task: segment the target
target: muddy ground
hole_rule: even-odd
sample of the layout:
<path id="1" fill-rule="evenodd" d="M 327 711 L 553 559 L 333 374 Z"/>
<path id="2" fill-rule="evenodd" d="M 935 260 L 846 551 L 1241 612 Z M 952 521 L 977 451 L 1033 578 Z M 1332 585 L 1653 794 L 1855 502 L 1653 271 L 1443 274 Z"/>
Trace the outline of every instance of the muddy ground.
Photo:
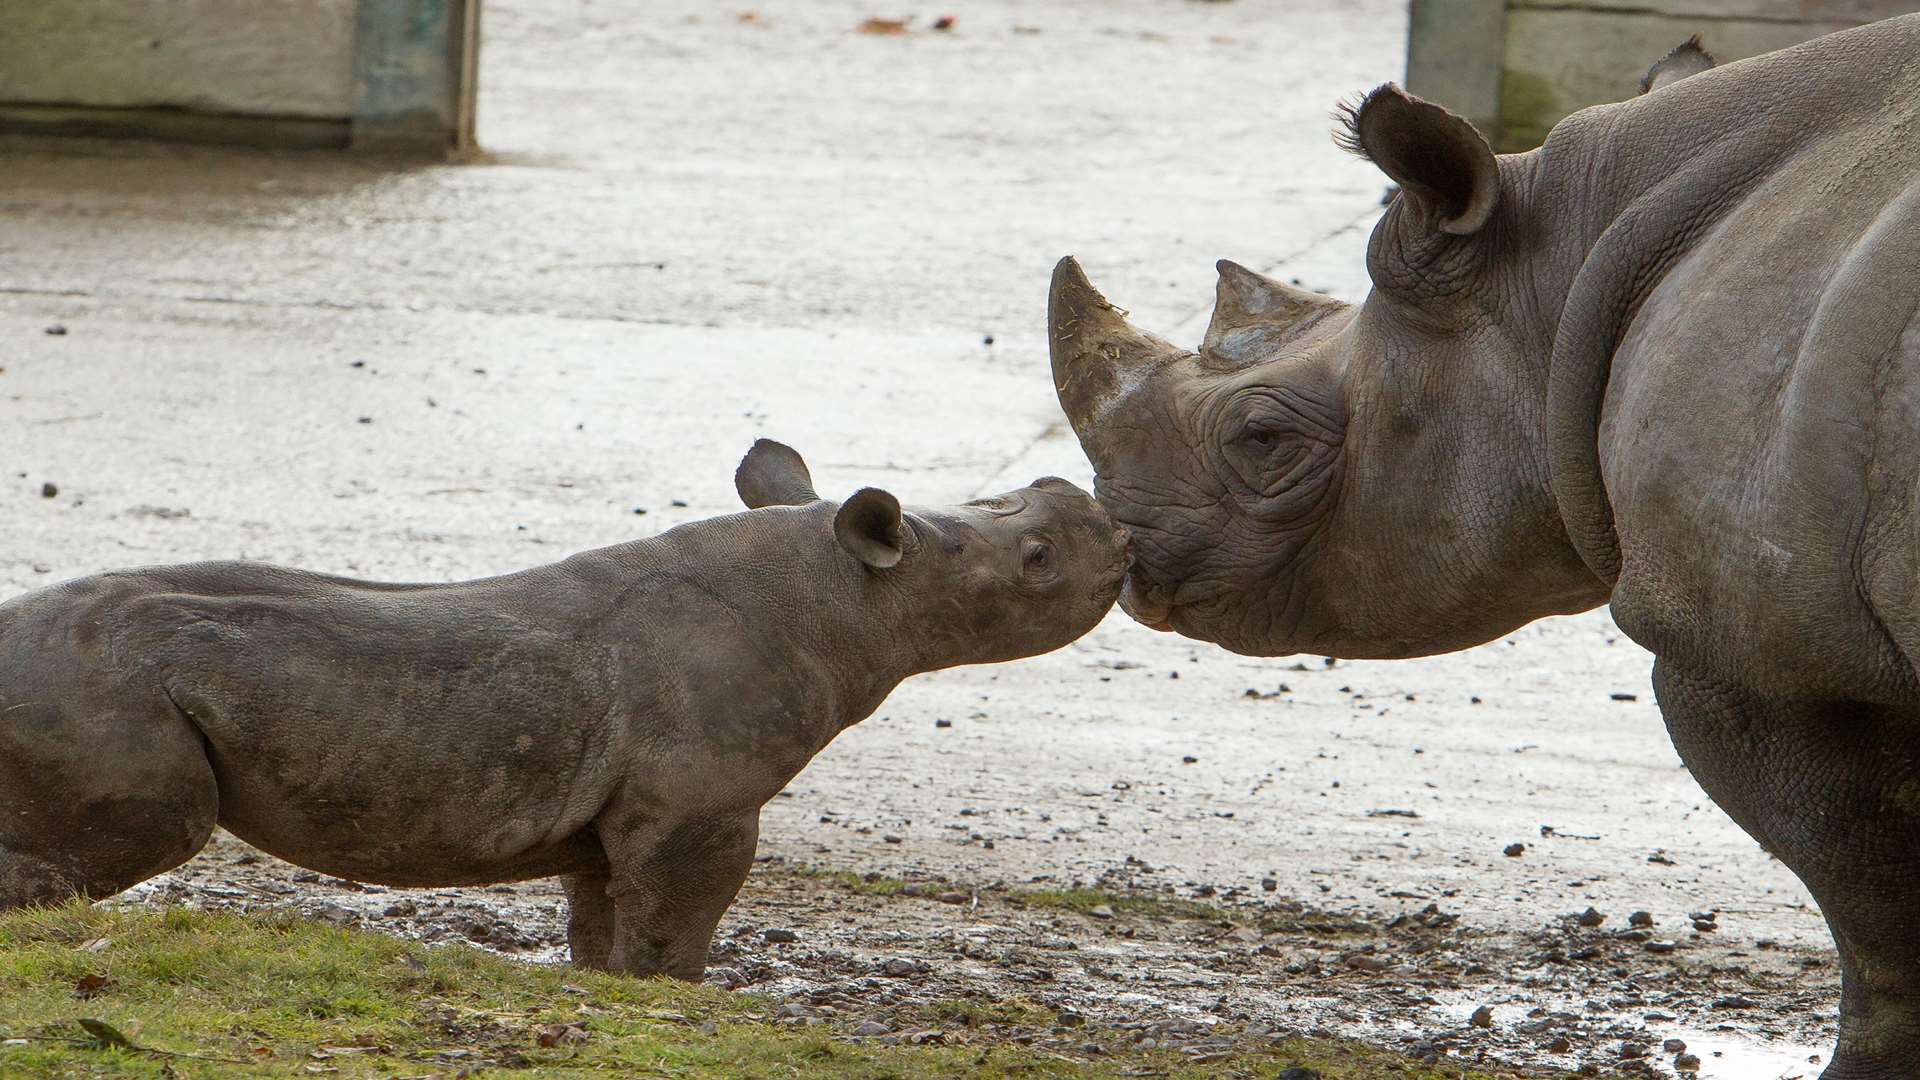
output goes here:
<path id="1" fill-rule="evenodd" d="M 1254 890 L 1191 888 L 1184 897 L 1135 891 L 1136 867 L 1116 867 L 1089 890 L 1046 890 L 928 877 L 905 881 L 835 867 L 799 866 L 764 855 L 715 939 L 708 980 L 768 997 L 779 1023 L 834 1023 L 857 1038 L 1021 1043 L 1087 1061 L 1129 1042 L 1181 1048 L 1200 1060 L 1222 1060 L 1249 1043 L 1298 1035 L 1355 1037 L 1441 1064 L 1495 1063 L 1629 1075 L 1758 1078 L 1814 1076 L 1831 1026 L 1820 1021 L 1838 985 L 1830 957 L 1748 937 L 1710 912 L 1676 923 L 1642 913 L 1583 910 L 1520 932 L 1491 930 L 1462 921 L 1444 898 L 1387 918 L 1374 911 L 1331 911 L 1286 894 L 1270 879 Z M 310 918 L 547 963 L 565 960 L 565 901 L 552 881 L 474 889 L 400 890 L 324 877 L 264 856 L 223 833 L 193 864 L 135 890 L 120 902 L 296 912 Z"/>
<path id="2" fill-rule="evenodd" d="M 1330 142 L 1332 105 L 1403 71 L 1406 6 L 1393 0 L 1197 3 L 1180 0 L 975 0 L 946 31 L 919 17 L 897 36 L 858 33 L 872 6 L 851 0 L 766 3 L 728 12 L 698 0 L 631 6 L 581 0 L 517 0 L 487 7 L 478 159 L 456 166 L 222 149 L 0 139 L 0 597 L 116 566 L 241 557 L 384 580 L 449 580 L 509 571 L 735 509 L 730 473 L 755 436 L 801 448 L 829 496 L 878 483 L 914 504 L 959 501 L 1052 474 L 1090 480 L 1052 395 L 1043 325 L 1049 267 L 1069 252 L 1148 330 L 1197 343 L 1220 256 L 1356 300 L 1384 179 Z M 885 1012 L 884 995 L 1027 998 L 1198 1042 L 1220 1016 L 1546 1066 L 1617 1060 L 1620 1043 L 1684 1038 L 1712 1077 L 1811 1075 L 1838 1004 L 1829 939 L 1804 889 L 1713 806 L 1674 756 L 1651 698 L 1648 659 L 1599 612 L 1542 622 L 1474 651 L 1398 664 L 1244 659 L 1111 618 L 1075 646 L 1033 661 L 917 677 L 821 755 L 765 813 L 761 865 L 727 923 L 716 963 L 804 1011 Z M 400 895 L 308 878 L 225 842 L 142 895 L 200 903 L 288 904 L 409 934 L 484 942 L 534 960 L 555 956 L 558 895 L 546 884 Z M 1287 927 L 1278 935 L 1117 910 L 1112 920 L 1007 899 L 1071 884 L 1190 899 Z M 966 902 L 860 894 L 800 867 L 935 884 Z M 1566 922 L 1591 906 L 1607 918 L 1597 929 Z M 1643 941 L 1625 921 L 1642 909 L 1655 920 Z"/>

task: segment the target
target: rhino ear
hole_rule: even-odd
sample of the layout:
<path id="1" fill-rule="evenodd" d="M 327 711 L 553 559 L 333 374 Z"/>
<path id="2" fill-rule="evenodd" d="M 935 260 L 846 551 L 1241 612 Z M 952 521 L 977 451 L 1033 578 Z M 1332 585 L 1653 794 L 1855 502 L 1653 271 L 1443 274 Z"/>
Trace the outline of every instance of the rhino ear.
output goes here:
<path id="1" fill-rule="evenodd" d="M 1272 347 L 1301 332 L 1329 314 L 1347 305 L 1330 297 L 1290 286 L 1223 259 L 1216 264 L 1219 277 L 1216 293 L 1216 305 L 1202 344 L 1203 355 L 1241 365 L 1266 358 Z"/>
<path id="2" fill-rule="evenodd" d="M 903 555 L 903 527 L 901 507 L 896 498 L 888 492 L 874 488 L 863 488 L 847 499 L 836 515 L 834 523 L 835 534 L 840 545 L 870 568 L 887 569 L 899 563 Z"/>
<path id="3" fill-rule="evenodd" d="M 1704 48 L 1700 34 L 1695 34 L 1650 67 L 1640 83 L 1640 93 L 1645 94 L 1695 74 L 1711 69 L 1717 65 L 1716 59 Z"/>
<path id="4" fill-rule="evenodd" d="M 800 455 L 790 447 L 772 440 L 758 439 L 738 466 L 734 478 L 736 489 L 746 507 L 753 509 L 769 506 L 792 506 L 809 504 L 820 499 L 812 488 L 809 471 Z"/>
<path id="5" fill-rule="evenodd" d="M 1403 196 L 1419 207 L 1433 226 L 1449 234 L 1468 235 L 1486 225 L 1500 198 L 1498 168 L 1492 149 L 1470 122 L 1440 106 L 1409 94 L 1390 82 L 1375 89 L 1357 105 L 1340 109 L 1344 129 L 1335 139 L 1344 148 L 1370 160 L 1401 187 Z"/>

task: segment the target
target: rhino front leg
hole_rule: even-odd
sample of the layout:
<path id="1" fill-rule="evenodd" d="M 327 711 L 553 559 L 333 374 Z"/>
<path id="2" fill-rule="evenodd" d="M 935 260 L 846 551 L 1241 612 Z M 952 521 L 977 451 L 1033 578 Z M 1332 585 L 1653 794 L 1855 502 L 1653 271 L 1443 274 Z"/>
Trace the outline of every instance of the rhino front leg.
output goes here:
<path id="1" fill-rule="evenodd" d="M 1800 877 L 1818 901 L 1836 939 L 1843 976 L 1838 1046 L 1821 1080 L 1911 1080 L 1920 1061 L 1920 936 L 1915 935 L 1920 877 L 1920 714 L 1885 707 L 1833 700 L 1797 701 L 1765 698 L 1719 680 L 1697 677 L 1661 660 L 1653 680 L 1673 742 L 1695 777 L 1727 813 Z"/>
<path id="2" fill-rule="evenodd" d="M 742 815 L 698 817 L 666 821 L 601 821 L 599 830 L 612 867 L 608 891 L 614 910 L 612 944 L 606 967 L 635 976 L 666 974 L 689 982 L 702 979 L 712 935 L 751 869 L 757 841 L 758 809 Z"/>

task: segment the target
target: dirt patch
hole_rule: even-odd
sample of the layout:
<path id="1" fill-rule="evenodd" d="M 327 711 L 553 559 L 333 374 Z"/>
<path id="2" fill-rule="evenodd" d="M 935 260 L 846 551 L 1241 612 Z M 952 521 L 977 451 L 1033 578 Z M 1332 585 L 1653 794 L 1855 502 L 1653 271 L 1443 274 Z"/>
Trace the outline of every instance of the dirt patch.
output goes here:
<path id="1" fill-rule="evenodd" d="M 1032 1045 L 1079 1058 L 1108 1053 L 1114 1039 L 1208 1057 L 1256 1041 L 1352 1036 L 1441 1064 L 1486 1064 L 1668 1076 L 1692 1054 L 1703 1077 L 1814 1076 L 1832 1034 L 1838 972 L 1827 955 L 1721 931 L 1707 912 L 1683 925 L 1630 925 L 1630 912 L 1544 916 L 1533 932 L 1486 931 L 1436 905 L 1398 916 L 1318 909 L 1274 891 L 1174 895 L 1134 893 L 1123 867 L 1090 888 L 1041 891 L 795 866 L 772 857 L 759 864 L 716 938 L 708 979 L 773 999 L 782 1024 L 832 1022 L 881 1041 L 926 1038 L 929 1031 L 963 1028 L 971 1039 Z M 123 903 L 278 910 L 429 942 L 463 942 L 539 964 L 565 960 L 564 901 L 556 884 L 544 881 L 476 889 L 395 890 L 316 875 L 274 860 L 223 834 L 193 863 L 135 889 Z"/>

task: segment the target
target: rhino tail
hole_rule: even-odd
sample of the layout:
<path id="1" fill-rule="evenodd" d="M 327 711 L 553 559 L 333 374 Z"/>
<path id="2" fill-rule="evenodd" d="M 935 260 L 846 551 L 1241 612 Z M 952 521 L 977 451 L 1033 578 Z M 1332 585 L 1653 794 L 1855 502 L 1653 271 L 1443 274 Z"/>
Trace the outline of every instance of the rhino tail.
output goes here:
<path id="1" fill-rule="evenodd" d="M 1717 60 L 1703 47 L 1701 35 L 1695 34 L 1651 66 L 1641 80 L 1640 89 L 1642 95 L 1717 66 Z"/>

